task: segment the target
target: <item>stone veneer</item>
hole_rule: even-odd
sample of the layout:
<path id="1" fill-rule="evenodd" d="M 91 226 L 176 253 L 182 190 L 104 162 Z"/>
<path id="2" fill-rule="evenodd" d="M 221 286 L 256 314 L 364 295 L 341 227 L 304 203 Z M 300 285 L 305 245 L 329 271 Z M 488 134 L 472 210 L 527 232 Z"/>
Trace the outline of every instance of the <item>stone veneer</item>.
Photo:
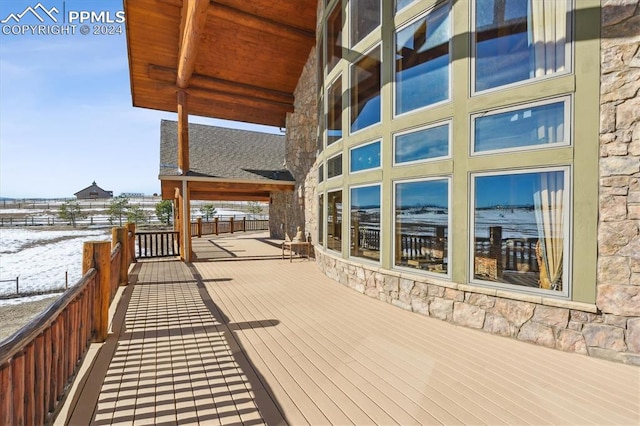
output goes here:
<path id="1" fill-rule="evenodd" d="M 299 225 L 305 234 L 315 235 L 315 215 L 305 217 L 305 208 L 315 195 L 315 191 L 307 191 L 306 178 L 315 161 L 317 152 L 317 131 L 318 127 L 317 112 L 317 88 L 316 51 L 314 47 L 310 53 L 295 90 L 294 112 L 287 115 L 286 124 L 285 155 L 286 167 L 292 174 L 296 182 L 294 193 L 272 193 L 269 212 L 270 218 L 270 234 L 272 238 L 284 238 L 285 227 L 287 232 L 292 238 L 296 233 L 296 229 Z"/>
<path id="2" fill-rule="evenodd" d="M 463 326 L 548 347 L 636 365 L 640 365 L 640 103 L 638 96 L 640 87 L 640 0 L 604 0 L 602 12 L 601 68 L 600 207 L 598 250 L 597 303 L 593 305 L 455 283 L 403 272 L 392 271 L 347 260 L 321 250 L 316 251 L 317 266 L 330 278 L 363 294 L 414 312 Z M 306 230 L 314 235 L 317 230 L 317 164 L 313 164 L 304 181 L 304 201 L 306 205 Z M 315 88 L 315 76 L 306 74 L 316 57 L 312 53 L 301 81 Z M 295 110 L 302 118 L 315 114 L 315 103 L 302 102 L 307 114 Z M 305 139 L 304 149 L 308 154 L 309 140 Z M 305 97 L 310 93 L 298 87 Z M 300 125 L 302 119 L 293 121 Z"/>

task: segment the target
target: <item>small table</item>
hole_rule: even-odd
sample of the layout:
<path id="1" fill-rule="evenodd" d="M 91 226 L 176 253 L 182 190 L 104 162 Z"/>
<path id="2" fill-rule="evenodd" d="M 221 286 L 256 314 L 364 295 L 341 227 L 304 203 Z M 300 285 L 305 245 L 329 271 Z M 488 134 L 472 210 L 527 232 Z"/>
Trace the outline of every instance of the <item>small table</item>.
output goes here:
<path id="1" fill-rule="evenodd" d="M 311 243 L 307 241 L 284 241 L 282 244 L 282 259 L 284 259 L 285 253 L 285 248 L 288 248 L 290 253 L 290 262 L 292 262 L 294 247 L 306 247 L 306 254 L 307 260 L 310 256 Z M 300 255 L 302 258 L 302 253 Z"/>

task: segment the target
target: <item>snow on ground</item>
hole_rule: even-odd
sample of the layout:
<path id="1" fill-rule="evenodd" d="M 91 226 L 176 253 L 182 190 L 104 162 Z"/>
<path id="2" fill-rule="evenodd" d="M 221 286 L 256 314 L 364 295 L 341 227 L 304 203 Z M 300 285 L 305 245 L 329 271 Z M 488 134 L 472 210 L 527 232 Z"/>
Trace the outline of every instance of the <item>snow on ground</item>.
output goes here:
<path id="1" fill-rule="evenodd" d="M 100 240 L 107 241 L 111 238 L 110 229 L 68 230 L 55 231 L 27 229 L 0 228 L 0 280 L 14 280 L 9 282 L 0 282 L 0 294 L 8 294 L 15 293 L 15 278 L 19 277 L 20 292 L 35 291 L 45 291 L 58 288 L 65 288 L 65 272 L 68 272 L 69 287 L 76 283 L 81 277 L 83 242 L 88 241 Z M 25 298 L 11 300 L 0 300 L 0 306 L 17 303 L 17 300 L 25 301 Z"/>

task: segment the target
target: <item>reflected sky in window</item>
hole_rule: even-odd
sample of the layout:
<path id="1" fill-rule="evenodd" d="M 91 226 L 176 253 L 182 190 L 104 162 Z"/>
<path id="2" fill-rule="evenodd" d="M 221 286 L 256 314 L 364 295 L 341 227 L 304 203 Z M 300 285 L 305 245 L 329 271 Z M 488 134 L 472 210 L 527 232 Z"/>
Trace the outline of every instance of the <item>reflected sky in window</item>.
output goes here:
<path id="1" fill-rule="evenodd" d="M 449 123 L 444 125 L 420 130 L 410 133 L 399 135 L 395 138 L 395 146 L 394 159 L 396 163 L 415 161 L 445 157 L 449 155 Z"/>
<path id="2" fill-rule="evenodd" d="M 380 141 L 371 143 L 351 150 L 350 157 L 350 171 L 353 172 L 380 167 Z"/>

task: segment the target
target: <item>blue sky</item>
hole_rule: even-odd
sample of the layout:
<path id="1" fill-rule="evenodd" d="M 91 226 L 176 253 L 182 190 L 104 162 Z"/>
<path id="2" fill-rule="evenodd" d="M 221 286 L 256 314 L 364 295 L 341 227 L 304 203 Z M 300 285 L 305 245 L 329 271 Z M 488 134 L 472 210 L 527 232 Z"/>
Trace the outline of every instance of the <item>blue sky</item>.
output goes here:
<path id="1" fill-rule="evenodd" d="M 123 9 L 122 0 L 32 0 L 1 0 L 0 5 L 0 21 L 40 3 L 47 10 L 57 9 L 58 24 L 42 14 L 43 24 L 29 12 L 17 22 L 12 19 L 1 25 L 0 37 L 0 197 L 31 198 L 69 197 L 95 180 L 104 189 L 114 191 L 115 195 L 125 192 L 157 193 L 161 189 L 158 180 L 160 119 L 176 119 L 176 114 L 132 107 L 124 23 L 121 35 L 81 35 L 79 22 L 73 34 L 48 35 L 25 33 L 19 26 L 41 24 L 49 27 L 61 24 L 63 15 L 66 19 L 71 11 L 110 12 L 110 20 L 116 20 L 116 12 Z M 278 129 L 190 116 L 190 122 L 274 132 Z M 95 23 L 88 22 L 92 33 Z"/>

